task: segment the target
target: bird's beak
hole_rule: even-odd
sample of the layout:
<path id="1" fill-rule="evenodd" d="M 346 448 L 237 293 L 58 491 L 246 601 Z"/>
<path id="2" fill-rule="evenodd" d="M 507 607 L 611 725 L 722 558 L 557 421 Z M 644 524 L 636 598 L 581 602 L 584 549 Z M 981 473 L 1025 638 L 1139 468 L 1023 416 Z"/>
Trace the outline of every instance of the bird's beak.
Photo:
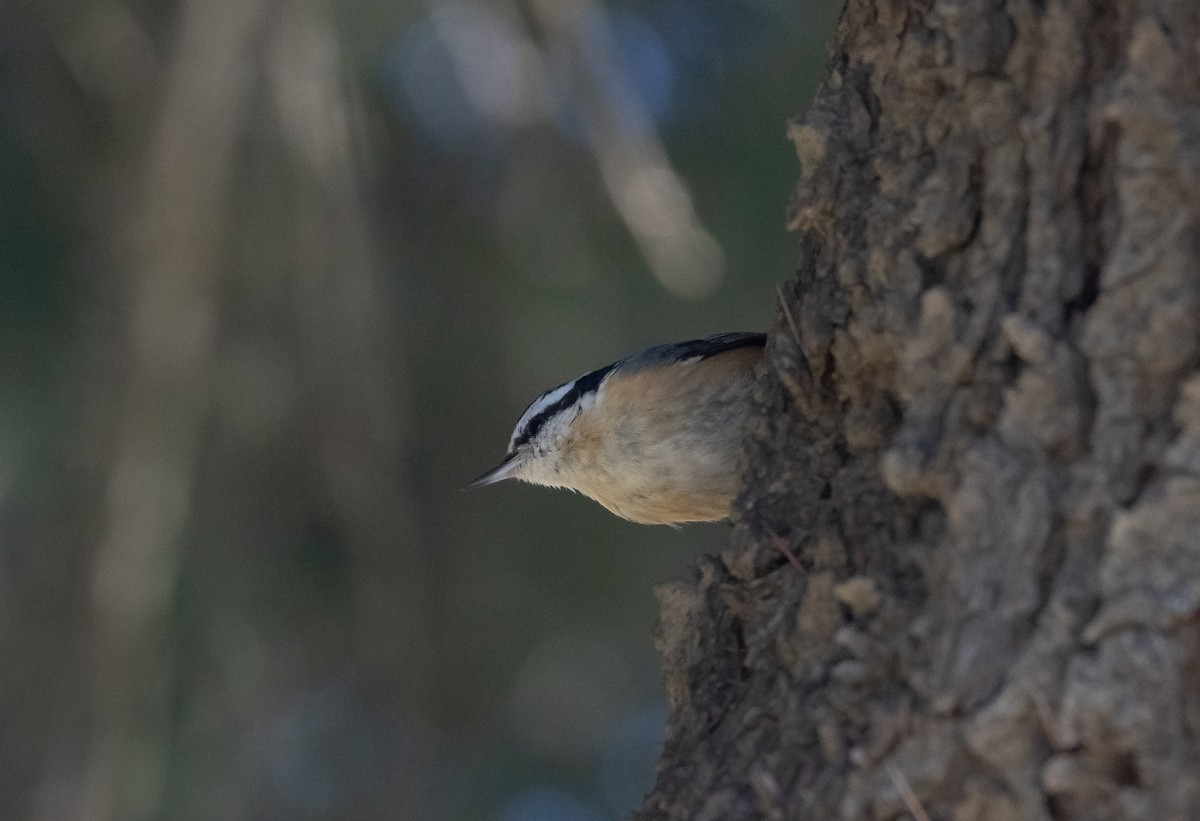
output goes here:
<path id="1" fill-rule="evenodd" d="M 467 485 L 463 490 L 469 490 L 493 484 L 506 479 L 512 478 L 520 465 L 519 461 L 515 458 L 516 454 L 509 454 L 500 465 L 488 471 Z"/>

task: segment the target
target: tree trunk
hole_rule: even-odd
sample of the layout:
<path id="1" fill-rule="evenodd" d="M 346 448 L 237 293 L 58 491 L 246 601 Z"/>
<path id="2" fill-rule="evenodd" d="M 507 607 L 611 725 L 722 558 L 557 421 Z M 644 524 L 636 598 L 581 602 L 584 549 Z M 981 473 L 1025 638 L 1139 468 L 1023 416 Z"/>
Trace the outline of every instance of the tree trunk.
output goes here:
<path id="1" fill-rule="evenodd" d="M 657 783 L 636 819 L 727 819 L 1171 819 L 1200 818 L 1200 91 L 1200 4 L 1189 0 L 847 0 L 828 75 L 809 110 L 789 129 L 803 166 L 789 221 L 800 237 L 801 270 L 783 291 L 748 441 L 745 481 L 729 551 L 701 564 L 693 580 L 663 587 L 660 641 L 673 709 Z"/>

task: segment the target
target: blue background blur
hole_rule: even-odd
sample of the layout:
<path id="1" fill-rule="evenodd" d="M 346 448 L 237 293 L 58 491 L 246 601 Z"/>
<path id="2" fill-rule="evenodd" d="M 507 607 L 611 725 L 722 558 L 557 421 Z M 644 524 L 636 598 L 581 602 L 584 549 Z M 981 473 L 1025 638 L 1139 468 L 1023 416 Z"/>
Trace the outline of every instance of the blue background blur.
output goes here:
<path id="1" fill-rule="evenodd" d="M 606 2 L 575 0 L 295 3 L 260 0 L 48 0 L 0 9 L 0 731 L 0 803 L 9 819 L 495 819 L 499 821 L 592 821 L 628 813 L 650 785 L 667 710 L 652 642 L 655 583 L 684 572 L 699 552 L 720 550 L 727 525 L 655 528 L 633 525 L 570 493 L 507 484 L 463 495 L 458 488 L 499 459 L 518 414 L 537 393 L 644 345 L 765 326 L 796 255 L 782 224 L 796 164 L 783 127 L 814 89 L 835 10 L 830 3 L 765 0 Z"/>

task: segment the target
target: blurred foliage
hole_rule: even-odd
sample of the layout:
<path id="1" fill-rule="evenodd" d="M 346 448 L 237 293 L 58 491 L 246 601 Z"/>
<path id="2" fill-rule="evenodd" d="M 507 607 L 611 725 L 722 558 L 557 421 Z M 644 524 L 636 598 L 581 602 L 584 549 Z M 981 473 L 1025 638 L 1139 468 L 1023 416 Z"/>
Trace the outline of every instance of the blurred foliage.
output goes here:
<path id="1" fill-rule="evenodd" d="M 654 529 L 632 525 L 571 494 L 509 485 L 463 495 L 458 489 L 501 454 L 513 421 L 536 393 L 643 345 L 765 325 L 773 314 L 774 287 L 795 264 L 782 219 L 795 167 L 783 124 L 814 87 L 833 8 L 778 0 L 446 2 L 265 3 L 261 0 L 50 0 L 0 10 L 0 348 L 0 799 L 12 818 L 482 819 L 588 821 L 629 811 L 650 783 L 665 712 L 652 645 L 653 585 L 722 543 L 725 525 Z"/>

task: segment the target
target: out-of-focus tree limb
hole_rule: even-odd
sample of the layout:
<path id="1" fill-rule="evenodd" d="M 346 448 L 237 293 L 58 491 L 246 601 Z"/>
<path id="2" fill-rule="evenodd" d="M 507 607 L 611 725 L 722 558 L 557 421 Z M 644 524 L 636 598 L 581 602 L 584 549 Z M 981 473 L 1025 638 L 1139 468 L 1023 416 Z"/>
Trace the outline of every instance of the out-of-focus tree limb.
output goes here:
<path id="1" fill-rule="evenodd" d="M 85 784 L 77 816 L 89 820 L 154 818 L 162 793 L 172 671 L 168 616 L 177 581 L 200 427 L 207 406 L 217 315 L 216 291 L 226 235 L 231 177 L 237 140 L 244 123 L 250 59 L 248 47 L 267 5 L 264 0 L 185 0 L 156 123 L 146 144 L 142 190 L 126 222 L 122 245 L 128 249 L 126 286 L 131 303 L 126 353 L 127 379 L 115 452 L 108 480 L 105 522 L 93 569 L 91 663 L 94 721 Z"/>

